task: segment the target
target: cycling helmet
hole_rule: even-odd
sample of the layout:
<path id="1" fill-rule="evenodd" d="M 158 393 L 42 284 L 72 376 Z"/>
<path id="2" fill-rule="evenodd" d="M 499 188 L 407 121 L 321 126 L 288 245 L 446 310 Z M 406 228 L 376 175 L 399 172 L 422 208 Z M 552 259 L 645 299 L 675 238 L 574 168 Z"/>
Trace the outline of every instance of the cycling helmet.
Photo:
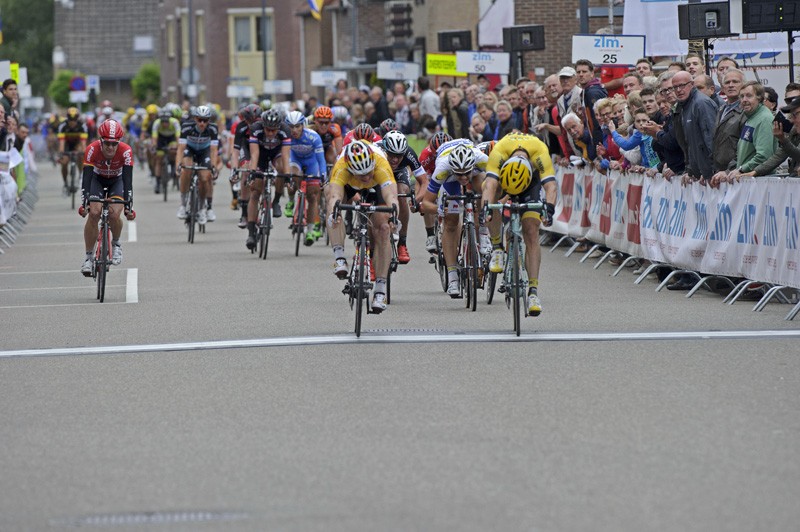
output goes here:
<path id="1" fill-rule="evenodd" d="M 452 140 L 452 137 L 446 133 L 442 132 L 436 132 L 431 138 L 429 144 L 431 150 L 435 152 L 441 145 Z"/>
<path id="2" fill-rule="evenodd" d="M 259 106 L 255 104 L 249 104 L 244 106 L 240 113 L 240 117 L 248 124 L 258 119 L 260 115 L 261 110 Z"/>
<path id="3" fill-rule="evenodd" d="M 344 120 L 350 115 L 346 107 L 342 106 L 333 106 L 332 111 L 334 118 Z"/>
<path id="4" fill-rule="evenodd" d="M 483 142 L 475 146 L 479 149 L 485 154 L 488 156 L 491 152 L 495 145 L 496 141 L 492 140 L 490 141 Z"/>
<path id="5" fill-rule="evenodd" d="M 501 168 L 500 173 L 500 183 L 504 191 L 512 195 L 519 195 L 530 186 L 532 179 L 532 171 L 530 163 L 527 158 L 516 156 L 508 159 Z"/>
<path id="6" fill-rule="evenodd" d="M 112 102 L 110 100 L 106 99 L 107 100 L 103 100 L 101 104 L 102 107 L 113 107 L 112 104 Z"/>
<path id="7" fill-rule="evenodd" d="M 212 115 L 211 108 L 205 105 L 201 105 L 203 106 L 198 106 L 195 110 L 194 116 L 197 118 L 206 119 L 210 120 Z"/>
<path id="8" fill-rule="evenodd" d="M 456 173 L 465 173 L 470 172 L 474 169 L 476 158 L 472 148 L 463 144 L 459 144 L 452 149 L 449 154 L 449 164 L 452 171 Z"/>
<path id="9" fill-rule="evenodd" d="M 388 118 L 381 122 L 380 126 L 381 130 L 385 133 L 391 131 L 399 131 L 400 128 L 396 121 L 390 118 Z"/>
<path id="10" fill-rule="evenodd" d="M 80 112 L 77 107 L 72 106 L 74 107 L 69 107 L 67 110 L 66 117 L 67 115 L 67 120 L 76 120 L 80 117 Z"/>
<path id="11" fill-rule="evenodd" d="M 105 115 L 112 115 L 114 112 L 113 108 L 108 106 L 104 107 L 103 107 L 101 112 Z"/>
<path id="12" fill-rule="evenodd" d="M 383 138 L 383 146 L 386 152 L 390 154 L 399 155 L 405 154 L 408 148 L 408 143 L 405 135 L 398 131 L 389 131 Z"/>
<path id="13" fill-rule="evenodd" d="M 158 115 L 161 120 L 168 121 L 172 116 L 171 112 L 166 108 L 162 108 Z"/>
<path id="14" fill-rule="evenodd" d="M 327 106 L 319 106 L 314 112 L 314 119 L 330 120 L 334 119 L 333 118 L 333 114 L 331 108 Z"/>
<path id="15" fill-rule="evenodd" d="M 152 114 L 157 114 L 159 109 L 157 105 L 153 104 L 149 104 L 146 108 L 146 112 L 149 114 L 154 115 Z"/>
<path id="16" fill-rule="evenodd" d="M 364 141 L 357 140 L 349 144 L 345 148 L 344 155 L 349 171 L 355 175 L 363 175 L 367 174 L 373 170 L 375 166 L 375 160 L 372 152 L 368 146 Z"/>
<path id="17" fill-rule="evenodd" d="M 261 114 L 261 120 L 265 127 L 272 129 L 280 128 L 281 118 L 281 114 L 279 110 L 273 108 L 265 111 Z"/>
<path id="18" fill-rule="evenodd" d="M 365 140 L 371 142 L 374 137 L 374 130 L 369 124 L 364 122 L 356 126 L 354 130 L 353 136 L 355 140 Z"/>
<path id="19" fill-rule="evenodd" d="M 291 126 L 301 125 L 305 125 L 306 119 L 302 112 L 298 111 L 292 111 L 287 114 L 285 121 Z"/>
<path id="20" fill-rule="evenodd" d="M 122 138 L 124 133 L 122 125 L 114 119 L 106 119 L 99 127 L 97 132 L 99 138 L 103 141 L 114 141 L 119 142 Z"/>
<path id="21" fill-rule="evenodd" d="M 260 101 L 259 105 L 262 111 L 266 111 L 272 107 L 272 103 L 270 99 L 264 99 Z"/>

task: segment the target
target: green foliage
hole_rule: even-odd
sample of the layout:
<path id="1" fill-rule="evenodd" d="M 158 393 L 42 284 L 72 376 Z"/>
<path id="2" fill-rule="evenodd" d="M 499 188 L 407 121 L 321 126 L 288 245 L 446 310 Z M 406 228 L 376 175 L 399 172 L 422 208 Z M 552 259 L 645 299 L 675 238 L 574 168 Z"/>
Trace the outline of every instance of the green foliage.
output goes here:
<path id="1" fill-rule="evenodd" d="M 69 96 L 70 90 L 69 86 L 71 79 L 77 74 L 73 71 L 69 70 L 61 70 L 48 86 L 48 94 L 56 104 L 63 108 L 68 107 L 72 105 L 69 100 Z"/>
<path id="2" fill-rule="evenodd" d="M 131 85 L 133 94 L 136 99 L 143 104 L 158 101 L 160 94 L 160 68 L 158 64 L 154 63 L 145 63 L 139 70 L 136 75 L 131 81 Z"/>
<path id="3" fill-rule="evenodd" d="M 52 66 L 52 59 L 54 24 L 53 0 L 0 0 L 0 15 L 2 15 L 3 42 L 0 46 L 0 60 L 9 60 L 27 68 L 28 80 L 34 95 L 42 95 L 53 77 Z"/>

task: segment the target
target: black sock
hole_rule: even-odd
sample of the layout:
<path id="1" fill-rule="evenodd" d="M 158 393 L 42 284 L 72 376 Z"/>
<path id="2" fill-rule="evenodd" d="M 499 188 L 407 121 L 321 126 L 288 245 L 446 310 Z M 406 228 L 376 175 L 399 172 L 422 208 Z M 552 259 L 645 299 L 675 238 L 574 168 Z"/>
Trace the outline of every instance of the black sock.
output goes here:
<path id="1" fill-rule="evenodd" d="M 406 236 L 400 234 L 398 242 L 398 246 L 406 246 Z"/>
<path id="2" fill-rule="evenodd" d="M 242 217 L 246 218 L 247 216 L 248 204 L 248 200 L 242 200 L 238 203 L 240 203 L 242 210 Z"/>
<path id="3" fill-rule="evenodd" d="M 434 227 L 426 227 L 426 236 L 433 236 L 434 234 Z"/>
<path id="4" fill-rule="evenodd" d="M 247 228 L 250 235 L 255 235 L 256 227 L 256 222 L 252 222 L 248 221 L 247 224 Z"/>

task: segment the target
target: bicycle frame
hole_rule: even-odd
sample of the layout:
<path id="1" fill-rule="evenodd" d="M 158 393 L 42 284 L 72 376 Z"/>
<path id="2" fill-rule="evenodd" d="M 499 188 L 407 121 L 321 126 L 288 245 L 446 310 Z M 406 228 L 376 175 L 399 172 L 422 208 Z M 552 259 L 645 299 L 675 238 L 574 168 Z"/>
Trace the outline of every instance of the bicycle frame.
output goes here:
<path id="1" fill-rule="evenodd" d="M 102 303 L 104 301 L 106 282 L 106 275 L 112 263 L 112 254 L 111 243 L 112 237 L 108 219 L 109 215 L 109 208 L 111 204 L 126 204 L 124 200 L 106 198 L 102 199 L 90 199 L 88 203 L 101 203 L 102 206 L 99 225 L 98 240 L 95 246 L 94 258 L 92 265 L 92 277 L 97 281 L 97 299 Z"/>
<path id="2" fill-rule="evenodd" d="M 181 166 L 181 169 L 187 169 L 192 171 L 189 193 L 189 210 L 186 221 L 188 228 L 188 243 L 194 243 L 195 231 L 195 226 L 199 225 L 200 232 L 205 233 L 205 224 L 201 225 L 197 223 L 197 217 L 199 210 L 199 171 L 209 170 L 209 168 L 203 166 L 194 165 L 190 166 Z"/>
<path id="3" fill-rule="evenodd" d="M 460 243 L 458 251 L 458 261 L 461 295 L 466 294 L 465 300 L 466 308 L 476 311 L 477 307 L 477 294 L 479 275 L 482 269 L 482 263 L 477 241 L 477 231 L 475 223 L 475 204 L 480 200 L 480 196 L 468 190 L 460 195 L 453 195 L 443 194 L 442 201 L 458 201 L 462 203 L 463 209 L 462 225 Z"/>

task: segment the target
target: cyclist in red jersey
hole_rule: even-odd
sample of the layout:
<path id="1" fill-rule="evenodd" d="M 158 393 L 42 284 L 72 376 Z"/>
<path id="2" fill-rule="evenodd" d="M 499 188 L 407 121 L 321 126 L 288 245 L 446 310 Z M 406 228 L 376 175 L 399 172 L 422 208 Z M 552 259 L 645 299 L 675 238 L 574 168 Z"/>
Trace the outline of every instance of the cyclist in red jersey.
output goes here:
<path id="1" fill-rule="evenodd" d="M 132 220 L 136 217 L 132 207 L 132 190 L 133 152 L 129 145 L 121 142 L 124 132 L 123 126 L 113 118 L 103 122 L 98 129 L 99 140 L 94 141 L 85 149 L 81 191 L 82 203 L 78 213 L 84 217 L 88 214 L 84 229 L 85 251 L 86 255 L 81 271 L 85 276 L 91 276 L 94 245 L 98 238 L 98 228 L 102 207 L 101 203 L 90 203 L 87 211 L 86 206 L 90 199 L 102 199 L 106 197 L 125 201 L 124 210 L 127 219 Z M 123 225 L 120 215 L 123 211 L 123 204 L 112 204 L 109 208 L 109 223 L 112 234 L 112 263 L 117 266 L 122 260 L 122 250 L 119 240 Z"/>
<path id="2" fill-rule="evenodd" d="M 454 139 L 444 132 L 438 132 L 431 137 L 428 145 L 424 148 L 420 154 L 419 161 L 425 171 L 425 177 L 417 177 L 416 198 L 420 204 L 427 188 L 428 182 L 435 169 L 436 157 L 436 152 L 441 145 Z M 427 213 L 423 214 L 426 232 L 426 250 L 433 253 L 436 249 L 436 238 L 434 232 L 436 213 Z"/>
<path id="3" fill-rule="evenodd" d="M 361 123 L 352 130 L 348 132 L 344 138 L 343 146 L 345 146 L 356 140 L 363 140 L 374 143 L 382 140 L 382 137 L 374 131 L 370 125 L 366 123 Z"/>

